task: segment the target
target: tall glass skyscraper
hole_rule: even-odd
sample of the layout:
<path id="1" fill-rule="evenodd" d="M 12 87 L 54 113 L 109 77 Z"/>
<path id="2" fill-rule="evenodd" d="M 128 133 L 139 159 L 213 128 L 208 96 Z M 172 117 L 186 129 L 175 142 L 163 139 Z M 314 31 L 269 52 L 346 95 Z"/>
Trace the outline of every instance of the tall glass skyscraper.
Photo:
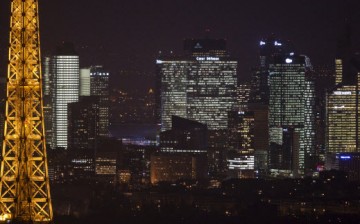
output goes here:
<path id="1" fill-rule="evenodd" d="M 109 111 L 109 72 L 106 70 L 101 66 L 92 66 L 90 69 L 90 95 L 93 96 L 98 96 L 99 98 L 99 136 L 105 137 L 109 136 L 109 116 L 110 112 Z"/>
<path id="2" fill-rule="evenodd" d="M 306 56 L 285 55 L 274 57 L 274 61 L 270 65 L 270 88 L 269 111 L 270 150 L 269 154 L 269 168 L 273 170 L 282 170 L 290 175 L 296 176 L 300 174 L 304 174 L 306 166 L 306 158 L 312 155 L 314 150 L 314 139 L 315 135 L 314 126 L 314 94 L 313 83 L 306 79 L 305 72 L 311 67 L 309 59 Z M 287 142 L 288 140 L 292 143 Z"/>
<path id="3" fill-rule="evenodd" d="M 159 101 L 157 105 L 160 117 L 159 122 L 161 125 L 161 131 L 171 130 L 172 126 L 172 116 L 176 116 L 184 118 L 188 117 L 187 116 L 187 75 L 191 69 L 193 62 L 179 59 L 172 58 L 172 59 L 161 60 L 157 60 L 158 78 L 158 83 L 156 83 L 162 87 L 157 90 Z"/>
<path id="4" fill-rule="evenodd" d="M 345 27 L 344 33 L 342 33 L 338 40 L 337 53 L 335 61 L 335 69 L 336 75 L 335 79 L 336 83 L 336 88 L 328 92 L 326 102 L 327 117 L 326 126 L 326 153 L 335 155 L 342 152 L 352 153 L 360 151 L 360 110 L 359 102 L 360 98 L 359 90 L 360 80 L 360 58 L 359 54 L 353 52 L 351 29 L 351 24 L 347 23 Z"/>
<path id="5" fill-rule="evenodd" d="M 50 58 L 50 85 L 52 112 L 52 126 L 53 131 L 52 142 L 52 148 L 61 147 L 67 148 L 68 134 L 68 103 L 79 101 L 79 58 L 72 43 L 63 43 L 59 48 L 58 46 L 56 53 Z"/>

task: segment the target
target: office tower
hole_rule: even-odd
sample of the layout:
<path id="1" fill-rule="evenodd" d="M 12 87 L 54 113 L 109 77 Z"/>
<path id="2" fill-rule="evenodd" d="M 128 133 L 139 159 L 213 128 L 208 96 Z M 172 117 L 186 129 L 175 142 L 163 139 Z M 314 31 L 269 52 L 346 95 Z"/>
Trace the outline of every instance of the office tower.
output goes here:
<path id="1" fill-rule="evenodd" d="M 101 137 L 108 137 L 109 133 L 108 129 L 109 125 L 109 72 L 105 71 L 101 66 L 91 66 L 93 67 L 80 69 L 80 98 L 78 102 L 70 103 L 68 105 L 69 120 L 68 127 L 68 148 L 71 149 L 71 164 L 74 170 L 74 175 L 78 178 L 91 178 L 95 173 L 105 175 L 107 171 L 104 167 L 106 163 L 113 164 L 116 158 L 111 159 L 106 157 L 106 153 L 100 158 L 95 159 L 95 154 L 100 155 L 104 149 L 99 148 L 98 143 Z"/>
<path id="2" fill-rule="evenodd" d="M 84 150 L 90 149 L 95 147 L 96 140 L 99 132 L 99 101 L 97 96 L 81 96 L 79 102 L 68 103 L 68 119 L 69 117 L 68 126 L 68 133 L 69 131 L 68 140 L 68 148 L 74 148 Z"/>
<path id="3" fill-rule="evenodd" d="M 192 63 L 185 60 L 173 58 L 168 61 L 162 60 L 157 60 L 158 77 L 157 78 L 158 82 L 157 95 L 157 110 L 159 117 L 158 116 L 159 121 L 158 122 L 161 126 L 161 131 L 171 130 L 171 122 L 172 116 L 177 116 L 185 118 L 187 117 L 187 75 L 190 70 Z"/>
<path id="4" fill-rule="evenodd" d="M 9 43 L 7 86 L 6 115 L 4 135 L 1 160 L 0 183 L 0 222 L 7 223 L 51 223 L 53 217 L 50 193 L 49 179 L 45 138 L 43 107 L 43 100 L 40 49 L 38 14 L 38 2 L 33 0 L 11 0 L 10 38 Z"/>
<path id="5" fill-rule="evenodd" d="M 185 54 L 181 56 L 160 57 L 157 61 L 157 92 L 156 96 L 157 112 L 159 113 L 158 122 L 161 126 L 161 131 L 165 131 L 171 129 L 171 116 L 174 115 L 199 122 L 207 125 L 209 132 L 208 156 L 210 172 L 223 172 L 226 166 L 226 153 L 227 147 L 226 134 L 228 126 L 228 112 L 232 110 L 236 105 L 237 101 L 237 61 L 230 57 L 226 49 L 226 44 L 225 40 L 200 39 L 189 39 L 184 41 L 184 46 Z"/>
<path id="6" fill-rule="evenodd" d="M 254 128 L 255 118 L 254 112 L 250 111 L 230 111 L 229 114 L 229 127 L 228 129 L 229 149 L 236 151 L 249 151 L 254 152 Z"/>
<path id="7" fill-rule="evenodd" d="M 283 41 L 275 37 L 275 34 L 263 39 L 259 43 L 260 51 L 259 60 L 260 62 L 258 67 L 254 71 L 251 82 L 251 88 L 250 101 L 253 103 L 262 103 L 267 105 L 269 102 L 269 66 L 274 56 L 293 53 L 292 46 L 288 41 Z"/>
<path id="8" fill-rule="evenodd" d="M 336 81 L 336 87 L 327 93 L 327 99 L 326 106 L 327 112 L 326 151 L 327 153 L 354 152 L 359 152 L 359 93 L 360 58 L 358 53 L 352 51 L 350 23 L 347 23 L 345 32 L 338 40 L 337 53 L 335 61 Z"/>
<path id="9" fill-rule="evenodd" d="M 358 130 L 359 124 L 359 102 L 359 96 L 357 93 L 357 85 L 349 85 L 347 86 L 343 86 L 336 88 L 333 92 L 328 93 L 327 98 L 327 142 L 326 149 L 328 153 L 347 152 L 358 152 L 358 146 L 359 134 Z"/>
<path id="10" fill-rule="evenodd" d="M 253 111 L 230 111 L 229 114 L 229 125 L 228 132 L 229 150 L 227 155 L 228 171 L 228 175 L 233 178 L 254 178 L 255 176 L 254 164 L 255 160 L 254 153 L 254 137 L 255 115 Z"/>
<path id="11" fill-rule="evenodd" d="M 99 116 L 99 96 L 80 96 L 79 102 L 69 103 L 68 106 L 68 116 L 69 120 L 68 125 L 68 147 L 71 160 L 71 164 L 74 170 L 74 175 L 78 178 L 89 178 L 93 176 L 95 167 L 94 162 L 95 151 L 98 143 L 99 130 L 100 126 L 99 125 L 100 121 Z"/>
<path id="12" fill-rule="evenodd" d="M 326 133 L 326 97 L 328 92 L 334 89 L 335 85 L 335 74 L 334 67 L 329 65 L 322 65 L 314 67 L 314 72 L 309 72 L 305 75 L 314 81 L 315 93 L 315 132 L 316 158 L 318 166 L 323 166 L 325 157 Z"/>
<path id="13" fill-rule="evenodd" d="M 109 137 L 109 104 L 110 106 L 109 97 L 109 72 L 101 66 L 92 66 L 90 69 L 90 95 L 93 96 L 98 96 L 99 98 L 99 136 L 104 137 Z"/>
<path id="14" fill-rule="evenodd" d="M 255 168 L 258 178 L 267 175 L 268 163 L 269 134 L 268 117 L 269 112 L 270 80 L 270 65 L 274 57 L 282 55 L 289 55 L 294 53 L 292 49 L 293 48 L 290 42 L 288 41 L 281 40 L 273 35 L 270 36 L 259 41 L 259 63 L 257 67 L 253 69 L 253 75 L 251 81 L 251 88 L 248 105 L 248 111 L 253 111 L 255 116 L 254 134 L 255 164 Z"/>
<path id="15" fill-rule="evenodd" d="M 91 87 L 90 80 L 90 68 L 84 68 L 80 69 L 80 96 L 90 96 L 90 85 Z"/>
<path id="16" fill-rule="evenodd" d="M 43 80 L 42 84 L 43 86 L 43 105 L 44 103 L 43 109 L 44 115 L 45 133 L 46 143 L 50 150 L 53 145 L 52 143 L 53 137 L 52 115 L 51 92 L 51 87 L 50 89 L 51 83 L 50 62 L 51 58 L 46 56 L 43 60 Z"/>
<path id="17" fill-rule="evenodd" d="M 51 80 L 50 84 L 51 94 L 52 120 L 53 137 L 52 138 L 52 148 L 62 147 L 67 149 L 68 139 L 68 103 L 77 102 L 79 99 L 79 57 L 76 52 L 73 44 L 64 42 L 57 49 L 55 53 L 51 58 L 50 63 L 50 76 Z"/>
<path id="18" fill-rule="evenodd" d="M 311 68 L 310 62 L 307 56 L 287 55 L 275 56 L 272 63 L 269 65 L 270 71 L 270 77 L 269 81 L 270 87 L 269 112 L 269 129 L 270 137 L 269 168 L 273 170 L 280 170 L 285 167 L 292 172 L 286 172 L 296 176 L 303 175 L 305 171 L 313 169 L 313 167 L 307 167 L 307 159 L 313 155 L 314 151 L 314 104 L 313 83 L 307 80 L 305 74 L 307 70 Z M 281 161 L 288 162 L 284 160 L 272 160 L 273 156 L 272 154 L 276 153 L 278 147 L 286 147 L 286 142 L 283 142 L 284 129 L 293 128 L 294 135 L 299 136 L 299 149 L 293 152 L 292 160 L 291 162 L 292 166 L 284 166 Z M 284 156 L 280 154 L 279 157 Z"/>
<path id="19" fill-rule="evenodd" d="M 237 78 L 236 73 L 237 65 L 237 61 L 231 58 L 226 51 L 224 40 L 209 40 L 211 39 L 197 40 L 192 39 L 184 41 L 186 55 L 182 57 L 161 57 L 157 62 L 157 87 L 157 105 L 160 116 L 161 130 L 163 131 L 171 129 L 171 116 L 174 115 L 194 120 L 206 124 L 210 130 L 227 129 L 227 114 L 236 104 Z"/>

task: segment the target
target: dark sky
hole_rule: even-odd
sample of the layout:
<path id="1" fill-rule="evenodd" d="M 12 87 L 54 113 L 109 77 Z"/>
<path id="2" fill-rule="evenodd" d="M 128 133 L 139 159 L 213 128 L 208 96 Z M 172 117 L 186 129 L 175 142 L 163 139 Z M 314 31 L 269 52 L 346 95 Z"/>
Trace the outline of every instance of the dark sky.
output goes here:
<path id="1" fill-rule="evenodd" d="M 228 42 L 228 50 L 239 59 L 239 77 L 244 78 L 249 77 L 251 67 L 257 65 L 258 45 L 260 39 L 274 33 L 280 38 L 292 41 L 298 53 L 307 54 L 312 60 L 313 64 L 332 64 L 335 53 L 336 40 L 344 17 L 352 14 L 354 38 L 359 44 L 360 14 L 360 0 L 354 0 L 40 0 L 40 21 L 42 54 L 50 54 L 61 41 L 71 41 L 77 46 L 82 66 L 86 66 L 90 64 L 104 64 L 110 69 L 116 82 L 124 82 L 117 71 L 127 69 L 150 73 L 154 73 L 154 62 L 158 51 L 168 52 L 172 51 L 182 53 L 182 42 L 184 38 L 201 38 L 207 35 L 212 38 L 225 38 Z M 1 0 L 0 5 L 0 54 L 4 62 L 7 55 L 8 24 L 10 0 Z M 6 71 L 3 62 L 0 66 L 2 74 Z M 205 29 L 210 29 L 209 34 L 205 33 Z"/>

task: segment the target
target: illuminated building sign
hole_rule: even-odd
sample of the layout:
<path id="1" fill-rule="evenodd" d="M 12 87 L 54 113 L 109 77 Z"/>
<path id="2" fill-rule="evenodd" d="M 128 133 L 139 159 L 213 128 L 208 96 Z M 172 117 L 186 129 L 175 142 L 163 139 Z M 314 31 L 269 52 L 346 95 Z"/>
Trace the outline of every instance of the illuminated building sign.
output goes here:
<path id="1" fill-rule="evenodd" d="M 353 93 L 350 91 L 334 91 L 334 95 L 350 95 Z"/>
<path id="2" fill-rule="evenodd" d="M 218 61 L 221 59 L 218 57 L 196 57 L 196 60 L 201 61 L 206 61 L 204 60 L 209 61 Z"/>
<path id="3" fill-rule="evenodd" d="M 349 156 L 340 156 L 340 159 L 344 160 L 348 160 L 352 158 Z"/>

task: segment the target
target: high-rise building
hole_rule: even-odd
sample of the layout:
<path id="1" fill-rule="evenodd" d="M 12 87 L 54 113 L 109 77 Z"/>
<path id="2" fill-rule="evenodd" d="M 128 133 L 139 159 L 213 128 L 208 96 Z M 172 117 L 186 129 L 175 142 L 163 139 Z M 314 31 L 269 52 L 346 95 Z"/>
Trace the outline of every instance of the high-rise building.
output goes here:
<path id="1" fill-rule="evenodd" d="M 275 37 L 275 35 L 272 35 L 267 38 L 262 39 L 259 43 L 260 53 L 259 57 L 260 61 L 258 68 L 254 69 L 254 73 L 251 82 L 251 88 L 250 101 L 253 103 L 262 103 L 267 105 L 269 101 L 269 66 L 274 56 L 293 53 L 291 44 L 287 41 L 283 41 Z"/>
<path id="2" fill-rule="evenodd" d="M 248 111 L 253 111 L 255 116 L 254 125 L 254 143 L 255 169 L 258 176 L 259 177 L 267 175 L 268 163 L 269 135 L 268 116 L 269 112 L 270 82 L 270 65 L 272 62 L 274 57 L 284 55 L 289 55 L 294 53 L 292 49 L 293 48 L 290 42 L 281 40 L 274 35 L 270 35 L 269 37 L 261 39 L 259 43 L 259 63 L 257 67 L 253 69 L 253 75 L 251 81 L 251 89 L 248 104 Z"/>
<path id="3" fill-rule="evenodd" d="M 270 65 L 270 79 L 269 120 L 270 144 L 275 143 L 281 145 L 287 143 L 282 141 L 284 132 L 279 130 L 283 130 L 289 128 L 293 128 L 294 135 L 299 135 L 299 149 L 296 155 L 292 156 L 293 160 L 290 164 L 299 164 L 291 167 L 291 173 L 295 176 L 304 174 L 305 170 L 314 168 L 308 167 L 307 160 L 314 152 L 314 103 L 313 83 L 306 79 L 305 73 L 311 67 L 309 59 L 305 56 L 290 55 L 274 56 L 273 61 Z M 282 165 L 277 162 L 286 160 L 272 160 L 275 147 L 270 147 L 269 158 L 269 168 L 273 170 L 281 169 Z"/>
<path id="4" fill-rule="evenodd" d="M 81 69 L 80 70 L 80 96 L 88 96 L 92 95 L 90 93 L 90 68 L 83 68 Z"/>
<path id="5" fill-rule="evenodd" d="M 322 65 L 314 67 L 314 72 L 307 73 L 307 75 L 310 79 L 314 80 L 315 88 L 315 129 L 316 137 L 315 135 L 316 155 L 314 162 L 321 166 L 324 164 L 325 157 L 326 133 L 326 97 L 328 92 L 334 89 L 335 85 L 335 72 L 333 66 L 327 65 Z"/>
<path id="6" fill-rule="evenodd" d="M 94 170 L 94 161 L 95 151 L 97 144 L 99 129 L 99 101 L 97 96 L 81 96 L 79 102 L 68 103 L 68 116 L 69 120 L 68 125 L 68 145 L 69 153 L 71 157 L 71 164 L 73 165 L 76 177 L 82 178 L 85 177 L 85 178 L 89 177 L 93 174 Z"/>
<path id="7" fill-rule="evenodd" d="M 254 123 L 255 119 L 254 112 L 250 111 L 230 111 L 229 114 L 229 126 L 228 130 L 229 142 L 229 148 L 236 151 L 254 151 Z"/>
<path id="8" fill-rule="evenodd" d="M 101 66 L 95 66 L 88 68 L 80 69 L 80 98 L 79 102 L 69 103 L 68 116 L 69 116 L 68 131 L 68 146 L 71 150 L 72 160 L 72 164 L 77 177 L 82 178 L 90 177 L 94 171 L 94 158 L 98 145 L 98 140 L 102 137 L 109 137 L 109 72 L 105 71 Z"/>
<path id="9" fill-rule="evenodd" d="M 43 83 L 42 81 L 43 89 L 43 99 L 44 107 L 43 105 L 44 119 L 45 131 L 45 135 L 47 146 L 49 146 L 49 148 L 51 148 L 50 146 L 53 146 L 52 142 L 53 138 L 52 113 L 51 92 L 52 92 L 50 87 L 52 79 L 51 80 L 50 66 L 50 62 L 51 58 L 47 56 L 45 56 L 43 62 Z"/>
<path id="10" fill-rule="evenodd" d="M 326 108 L 327 115 L 326 124 L 326 152 L 330 154 L 341 153 L 352 153 L 360 151 L 359 140 L 359 129 L 360 125 L 359 114 L 359 106 L 360 62 L 359 54 L 352 51 L 350 23 L 347 23 L 345 35 L 338 39 L 338 44 L 337 55 L 335 61 L 336 83 L 336 87 L 327 93 Z"/>
<path id="11" fill-rule="evenodd" d="M 327 141 L 326 149 L 328 153 L 347 152 L 358 152 L 359 130 L 359 102 L 358 104 L 359 98 L 357 87 L 359 85 L 348 85 L 339 87 L 335 90 L 329 93 L 327 97 Z"/>
<path id="12" fill-rule="evenodd" d="M 109 137 L 109 119 L 110 113 L 109 104 L 110 106 L 109 97 L 109 72 L 101 66 L 92 66 L 90 69 L 90 95 L 93 96 L 98 96 L 99 98 L 99 136 L 104 137 Z"/>
<path id="13" fill-rule="evenodd" d="M 255 115 L 253 111 L 233 111 L 229 113 L 229 127 L 228 131 L 229 151 L 227 155 L 228 171 L 228 175 L 234 178 L 255 177 L 255 168 L 254 164 L 255 160 L 254 153 L 254 137 Z"/>
<path id="14" fill-rule="evenodd" d="M 51 96 L 52 118 L 52 127 L 53 131 L 52 142 L 52 148 L 62 147 L 67 148 L 68 140 L 68 103 L 77 102 L 79 98 L 79 57 L 76 52 L 73 44 L 64 42 L 61 46 L 58 47 L 55 53 L 50 60 L 50 86 Z"/>
<path id="15" fill-rule="evenodd" d="M 157 92 L 156 99 L 158 116 L 158 123 L 161 124 L 161 131 L 165 131 L 171 129 L 171 116 L 174 115 L 199 122 L 207 125 L 209 132 L 208 150 L 209 168 L 211 173 L 218 173 L 223 171 L 226 167 L 226 153 L 227 147 L 226 134 L 228 126 L 228 112 L 235 108 L 237 103 L 237 60 L 229 56 L 226 50 L 226 41 L 221 39 L 220 40 L 206 39 L 189 39 L 184 41 L 185 55 L 180 57 L 161 57 L 156 61 L 157 65 Z"/>
<path id="16" fill-rule="evenodd" d="M 171 130 L 171 122 L 172 116 L 177 116 L 185 118 L 187 117 L 187 74 L 189 73 L 191 66 L 191 62 L 185 60 L 173 58 L 169 60 L 157 60 L 158 77 L 157 100 L 157 109 L 159 118 L 159 122 L 158 122 L 161 126 L 161 131 Z"/>
<path id="17" fill-rule="evenodd" d="M 224 40 L 212 40 L 208 39 L 198 40 L 193 39 L 189 40 L 185 40 L 185 46 L 186 56 L 177 58 L 171 57 L 162 57 L 157 61 L 158 77 L 157 79 L 158 83 L 157 103 L 162 132 L 171 128 L 171 116 L 174 115 L 198 121 L 207 125 L 209 130 L 227 129 L 227 113 L 236 105 L 237 87 L 237 61 L 230 57 L 226 51 Z"/>

